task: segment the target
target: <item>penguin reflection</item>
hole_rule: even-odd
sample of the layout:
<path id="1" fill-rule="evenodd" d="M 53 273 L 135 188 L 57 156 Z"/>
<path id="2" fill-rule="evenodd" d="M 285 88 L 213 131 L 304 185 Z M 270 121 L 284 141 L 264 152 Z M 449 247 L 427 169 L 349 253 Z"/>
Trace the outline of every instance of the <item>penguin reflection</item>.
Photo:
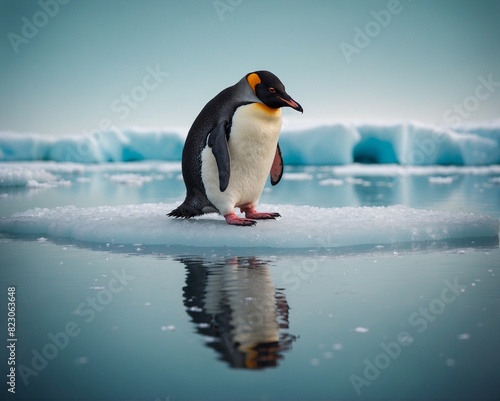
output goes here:
<path id="1" fill-rule="evenodd" d="M 288 305 L 283 293 L 275 288 L 266 262 L 255 258 L 234 258 L 217 263 L 195 258 L 178 259 L 185 264 L 187 270 L 186 285 L 183 289 L 184 304 L 196 327 L 197 332 L 206 338 L 208 346 L 214 349 L 220 354 L 220 358 L 236 368 L 256 369 L 275 366 L 282 357 L 282 352 L 289 349 L 295 337 L 285 332 L 288 327 Z"/>

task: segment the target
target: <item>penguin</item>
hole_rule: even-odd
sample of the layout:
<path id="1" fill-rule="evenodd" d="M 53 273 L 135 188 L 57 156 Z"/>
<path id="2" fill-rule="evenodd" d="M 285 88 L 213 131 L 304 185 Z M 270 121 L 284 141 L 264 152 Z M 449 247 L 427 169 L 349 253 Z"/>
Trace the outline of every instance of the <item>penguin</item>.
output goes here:
<path id="1" fill-rule="evenodd" d="M 183 203 L 167 215 L 171 217 L 187 218 L 213 212 L 221 214 L 228 224 L 242 226 L 254 226 L 257 219 L 273 219 L 280 217 L 279 213 L 267 212 L 257 212 L 256 208 L 268 176 L 272 185 L 278 184 L 283 174 L 283 161 L 278 141 L 282 123 L 281 107 L 290 107 L 302 113 L 304 109 L 286 93 L 284 85 L 277 76 L 267 70 L 250 72 L 234 85 L 223 90 L 205 105 L 195 120 L 187 135 L 182 154 L 182 172 L 187 194 Z M 239 208 L 245 217 L 238 217 L 235 213 L 235 208 Z"/>

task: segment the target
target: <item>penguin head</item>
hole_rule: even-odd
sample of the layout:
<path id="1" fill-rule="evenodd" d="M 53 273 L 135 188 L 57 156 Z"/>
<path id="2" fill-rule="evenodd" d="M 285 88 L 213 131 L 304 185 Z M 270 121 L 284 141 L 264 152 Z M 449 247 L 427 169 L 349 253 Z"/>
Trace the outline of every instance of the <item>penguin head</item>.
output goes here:
<path id="1" fill-rule="evenodd" d="M 279 79 L 279 78 L 269 71 L 257 71 L 247 74 L 246 79 L 248 83 L 258 98 L 267 106 L 275 109 L 288 106 L 298 111 L 303 112 L 303 108 L 286 93 L 284 85 Z"/>

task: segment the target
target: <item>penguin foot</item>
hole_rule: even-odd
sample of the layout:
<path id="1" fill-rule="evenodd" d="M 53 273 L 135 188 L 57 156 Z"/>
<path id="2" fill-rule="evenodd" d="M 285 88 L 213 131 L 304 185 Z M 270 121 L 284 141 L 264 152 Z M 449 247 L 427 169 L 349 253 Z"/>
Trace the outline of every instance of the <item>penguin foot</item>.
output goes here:
<path id="1" fill-rule="evenodd" d="M 246 218 L 242 218 L 238 217 L 235 213 L 231 213 L 224 215 L 226 222 L 231 225 L 246 226 L 252 226 L 256 224 L 256 221 Z"/>
<path id="2" fill-rule="evenodd" d="M 166 215 L 169 217 L 182 218 L 188 219 L 195 216 L 203 214 L 203 213 L 196 209 L 188 206 L 187 207 L 184 203 Z"/>
<path id="3" fill-rule="evenodd" d="M 280 217 L 282 216 L 278 213 L 271 212 L 269 213 L 261 213 L 257 212 L 254 208 L 244 208 L 240 210 L 245 213 L 245 217 L 251 219 L 275 219 L 276 217 Z"/>

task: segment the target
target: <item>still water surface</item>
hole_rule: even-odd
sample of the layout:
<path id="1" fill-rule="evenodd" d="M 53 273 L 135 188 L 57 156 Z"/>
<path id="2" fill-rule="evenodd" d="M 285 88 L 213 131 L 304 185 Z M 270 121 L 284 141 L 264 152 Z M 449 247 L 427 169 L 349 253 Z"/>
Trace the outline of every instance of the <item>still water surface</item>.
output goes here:
<path id="1" fill-rule="evenodd" d="M 1 389 L 2 399 L 23 400 L 352 400 L 436 399 L 457 400 L 498 400 L 500 395 L 500 281 L 500 255 L 497 239 L 471 242 L 467 240 L 434 244 L 403 244 L 396 248 L 363 246 L 333 250 L 289 251 L 264 249 L 192 248 L 175 249 L 165 246 L 91 244 L 62 239 L 45 238 L 0 236 L 1 288 L 7 298 L 7 286 L 16 286 L 16 395 L 7 392 L 7 383 Z M 424 176 L 371 176 L 339 177 L 326 168 L 287 169 L 290 174 L 278 187 L 266 190 L 261 202 L 337 206 L 405 204 L 414 207 L 487 213 L 500 217 L 500 188 L 494 176 L 457 175 L 450 181 L 437 185 Z M 175 201 L 183 197 L 183 185 L 175 173 L 163 173 L 162 177 L 139 186 L 109 181 L 110 172 L 94 171 L 77 176 L 67 173 L 72 186 L 33 190 L 22 188 L 2 189 L 2 217 L 34 207 L 51 207 L 72 204 L 83 206 Z M 2 346 L 0 363 L 5 373 L 8 357 L 7 350 Z M 6 333 L 6 312 L 2 306 L 2 333 Z M 335 179 L 334 185 L 324 185 L 326 179 Z M 151 174 L 139 169 L 134 174 Z"/>

